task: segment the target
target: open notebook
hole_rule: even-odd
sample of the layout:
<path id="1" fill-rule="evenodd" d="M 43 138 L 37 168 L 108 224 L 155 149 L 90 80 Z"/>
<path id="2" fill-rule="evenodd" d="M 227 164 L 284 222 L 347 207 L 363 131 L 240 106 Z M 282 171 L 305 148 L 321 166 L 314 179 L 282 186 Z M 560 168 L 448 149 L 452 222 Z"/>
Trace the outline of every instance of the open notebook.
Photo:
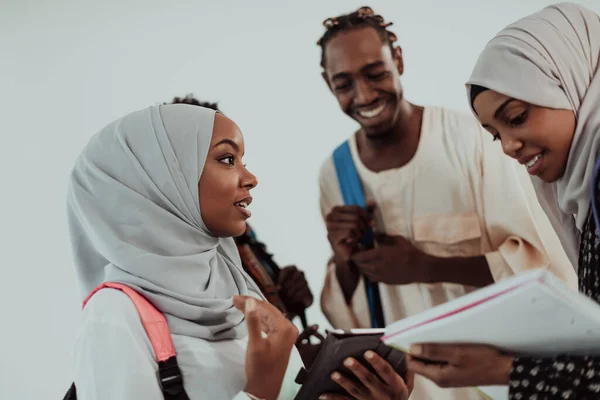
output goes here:
<path id="1" fill-rule="evenodd" d="M 569 288 L 551 273 L 543 269 L 526 272 L 509 278 L 418 314 L 388 325 L 382 340 L 388 345 L 407 352 L 412 343 L 472 343 L 489 344 L 512 353 L 546 356 L 562 354 L 600 354 L 600 305 L 583 295 Z M 497 400 L 508 399 L 508 387 L 479 388 L 490 398 Z"/>
<path id="2" fill-rule="evenodd" d="M 383 340 L 386 344 L 406 351 L 414 343 L 436 342 L 441 343 L 474 343 L 489 344 L 513 353 L 547 356 L 567 353 L 574 354 L 600 354 L 600 305 L 583 295 L 569 288 L 551 273 L 542 268 L 517 275 L 430 309 L 387 326 Z"/>
<path id="3" fill-rule="evenodd" d="M 387 326 L 383 341 L 388 345 L 404 350 L 408 349 L 412 343 L 474 343 L 489 344 L 513 353 L 536 355 L 579 354 L 600 354 L 600 305 L 583 295 L 569 288 L 551 273 L 542 268 L 517 275 Z"/>

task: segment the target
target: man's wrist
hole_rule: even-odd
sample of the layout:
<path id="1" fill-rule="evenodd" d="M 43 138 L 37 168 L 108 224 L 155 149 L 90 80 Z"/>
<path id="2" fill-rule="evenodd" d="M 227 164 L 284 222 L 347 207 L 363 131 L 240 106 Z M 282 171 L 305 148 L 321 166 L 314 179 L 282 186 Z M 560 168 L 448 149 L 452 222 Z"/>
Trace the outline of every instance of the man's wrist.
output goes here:
<path id="1" fill-rule="evenodd" d="M 459 257 L 439 257 L 423 253 L 417 265 L 420 265 L 419 271 L 419 275 L 420 282 L 432 284 L 439 283 L 452 283 L 469 286 L 480 287 L 486 286 L 494 282 L 493 278 L 489 269 L 485 256 Z"/>
<path id="2" fill-rule="evenodd" d="M 418 267 L 418 272 L 415 281 L 421 283 L 433 283 L 437 280 L 435 279 L 439 274 L 440 258 L 435 256 L 424 253 L 422 253 L 419 262 L 417 263 Z"/>

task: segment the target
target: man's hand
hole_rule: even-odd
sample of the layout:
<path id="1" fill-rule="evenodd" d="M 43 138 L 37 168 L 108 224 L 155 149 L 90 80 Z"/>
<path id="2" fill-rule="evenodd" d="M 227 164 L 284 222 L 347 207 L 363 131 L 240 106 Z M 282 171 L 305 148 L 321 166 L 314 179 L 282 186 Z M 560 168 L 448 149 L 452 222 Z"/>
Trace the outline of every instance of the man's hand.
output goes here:
<path id="1" fill-rule="evenodd" d="M 334 253 L 334 260 L 337 265 L 346 264 L 352 255 L 359 249 L 359 240 L 365 233 L 372 223 L 372 216 L 375 205 L 371 202 L 366 209 L 358 206 L 335 206 L 326 217 L 326 225 L 328 234 L 328 238 Z"/>
<path id="2" fill-rule="evenodd" d="M 325 339 L 318 331 L 318 325 L 313 325 L 306 328 L 298 337 L 296 343 L 296 347 L 299 352 L 306 369 L 310 369 L 320 350 Z M 316 338 L 319 342 L 314 344 L 311 342 L 311 338 Z"/>
<path id="3" fill-rule="evenodd" d="M 313 302 L 313 296 L 309 287 L 304 273 L 295 266 L 288 266 L 280 270 L 278 281 L 279 288 L 278 293 L 287 311 L 295 315 L 298 315 L 307 308 L 311 306 Z"/>
<path id="4" fill-rule="evenodd" d="M 397 285 L 408 284 L 424 281 L 424 272 L 427 268 L 432 258 L 418 249 L 410 242 L 406 239 L 400 236 L 392 236 L 381 234 L 376 237 L 377 248 L 372 249 L 359 252 L 351 256 L 351 260 L 356 264 L 362 274 L 368 277 L 370 281 Z"/>

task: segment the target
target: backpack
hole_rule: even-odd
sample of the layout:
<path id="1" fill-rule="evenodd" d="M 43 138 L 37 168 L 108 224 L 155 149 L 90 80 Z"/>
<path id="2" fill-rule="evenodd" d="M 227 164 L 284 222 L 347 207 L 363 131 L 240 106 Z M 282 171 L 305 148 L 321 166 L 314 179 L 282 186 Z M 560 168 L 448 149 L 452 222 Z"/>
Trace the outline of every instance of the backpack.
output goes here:
<path id="1" fill-rule="evenodd" d="M 235 240 L 242 263 L 243 268 L 252 278 L 268 301 L 270 303 L 274 305 L 291 319 L 298 315 L 305 330 L 308 326 L 305 311 L 297 311 L 297 315 L 292 314 L 285 306 L 279 294 L 279 289 L 277 283 L 281 269 L 277 263 L 273 260 L 272 254 L 268 252 L 264 243 L 258 241 L 255 232 L 248 224 L 244 234 L 235 238 Z"/>
<path id="2" fill-rule="evenodd" d="M 165 400 L 189 400 L 184 388 L 182 375 L 177 362 L 175 350 L 170 332 L 165 318 L 162 313 L 155 308 L 151 303 L 136 291 L 124 284 L 111 282 L 107 282 L 101 284 L 90 293 L 83 303 L 83 308 L 93 295 L 104 288 L 108 288 L 120 290 L 128 296 L 134 304 L 140 316 L 142 323 L 150 341 L 154 351 L 158 365 L 158 372 L 161 389 Z M 66 394 L 63 400 L 77 400 L 75 383 L 73 383 Z"/>

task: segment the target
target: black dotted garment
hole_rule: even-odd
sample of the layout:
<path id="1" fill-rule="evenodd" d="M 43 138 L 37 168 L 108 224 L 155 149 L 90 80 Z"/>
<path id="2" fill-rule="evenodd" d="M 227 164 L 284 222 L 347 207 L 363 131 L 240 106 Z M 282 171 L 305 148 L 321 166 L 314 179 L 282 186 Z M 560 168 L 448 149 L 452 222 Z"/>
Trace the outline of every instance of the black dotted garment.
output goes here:
<path id="1" fill-rule="evenodd" d="M 509 398 L 513 400 L 576 399 L 600 399 L 600 356 L 560 356 L 552 358 L 515 358 L 509 384 Z M 579 278 L 579 290 L 600 304 L 600 241 L 596 233 L 596 226 L 591 209 L 582 233 L 580 245 L 578 274 Z M 596 186 L 596 190 L 600 195 L 600 187 Z"/>

